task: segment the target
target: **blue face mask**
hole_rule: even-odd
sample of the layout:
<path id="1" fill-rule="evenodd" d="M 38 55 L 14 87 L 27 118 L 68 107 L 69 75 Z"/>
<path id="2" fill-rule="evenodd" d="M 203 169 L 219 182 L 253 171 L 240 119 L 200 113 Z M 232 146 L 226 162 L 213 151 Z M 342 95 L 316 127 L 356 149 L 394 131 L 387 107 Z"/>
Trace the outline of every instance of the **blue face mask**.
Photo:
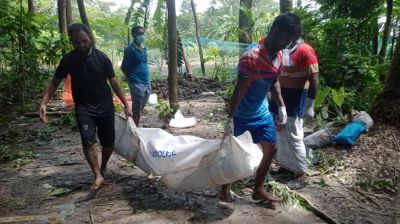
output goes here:
<path id="1" fill-rule="evenodd" d="M 145 36 L 143 35 L 139 35 L 135 37 L 136 41 L 142 44 L 143 44 L 145 40 Z"/>

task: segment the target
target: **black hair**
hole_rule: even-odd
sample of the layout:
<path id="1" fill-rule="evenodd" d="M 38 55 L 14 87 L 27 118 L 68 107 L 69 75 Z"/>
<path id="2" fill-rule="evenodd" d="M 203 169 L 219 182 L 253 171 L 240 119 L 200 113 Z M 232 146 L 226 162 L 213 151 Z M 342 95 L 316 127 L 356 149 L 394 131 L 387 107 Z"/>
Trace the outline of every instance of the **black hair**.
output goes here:
<path id="1" fill-rule="evenodd" d="M 144 29 L 142 26 L 136 25 L 131 28 L 131 33 L 132 35 L 137 32 L 141 29 L 145 30 Z"/>
<path id="2" fill-rule="evenodd" d="M 299 17 L 296 15 L 292 13 L 286 13 L 279 15 L 274 21 L 271 27 L 270 32 L 274 32 L 275 29 L 282 31 L 282 30 L 286 30 L 289 34 L 291 36 L 301 36 L 302 32 L 301 22 Z"/>
<path id="3" fill-rule="evenodd" d="M 70 39 L 72 35 L 72 33 L 74 33 L 82 31 L 88 34 L 88 35 L 91 40 L 91 45 L 94 46 L 95 42 L 92 34 L 89 27 L 84 24 L 80 23 L 73 23 L 75 24 L 71 24 L 68 29 L 68 35 Z"/>

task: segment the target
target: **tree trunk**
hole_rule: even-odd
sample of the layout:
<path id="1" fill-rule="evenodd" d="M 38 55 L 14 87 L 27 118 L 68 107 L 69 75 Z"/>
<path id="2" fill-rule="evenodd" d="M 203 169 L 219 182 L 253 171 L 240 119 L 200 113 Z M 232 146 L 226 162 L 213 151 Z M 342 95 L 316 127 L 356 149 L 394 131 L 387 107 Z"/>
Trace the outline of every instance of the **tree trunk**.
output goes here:
<path id="1" fill-rule="evenodd" d="M 201 66 L 202 76 L 205 76 L 205 64 L 203 55 L 203 51 L 200 39 L 200 29 L 198 20 L 196 11 L 196 7 L 194 1 L 192 0 L 190 1 L 194 18 L 196 33 L 196 37 L 198 45 L 199 50 L 200 60 Z"/>
<path id="2" fill-rule="evenodd" d="M 399 18 L 397 18 L 395 25 L 393 29 L 393 34 L 391 44 L 391 48 L 389 54 L 390 55 L 390 59 L 394 58 L 393 57 L 393 55 L 394 45 L 395 45 L 398 34 L 397 32 L 396 34 L 396 30 L 398 26 L 399 22 Z"/>
<path id="3" fill-rule="evenodd" d="M 370 114 L 373 116 L 374 120 L 380 120 L 386 122 L 395 126 L 400 127 L 400 73 L 400 41 L 397 41 L 390 68 L 384 87 L 382 93 L 378 96 L 370 110 Z"/>
<path id="4" fill-rule="evenodd" d="M 34 0 L 28 0 L 28 12 L 31 13 L 35 13 L 35 11 Z"/>
<path id="5" fill-rule="evenodd" d="M 83 0 L 77 0 L 78 6 L 78 8 L 80 15 L 82 23 L 86 25 L 90 30 L 90 27 L 87 17 L 85 9 L 84 2 Z"/>
<path id="6" fill-rule="evenodd" d="M 175 0 L 167 0 L 168 18 L 168 87 L 170 107 L 172 108 L 174 112 L 179 109 L 177 87 L 178 89 L 177 80 L 177 48 L 176 35 L 177 31 L 176 24 L 176 15 Z"/>
<path id="7" fill-rule="evenodd" d="M 376 18 L 375 23 L 373 27 L 372 26 L 373 32 L 372 48 L 371 51 L 372 55 L 378 55 L 378 51 L 379 35 L 379 31 L 378 18 L 377 20 Z"/>
<path id="8" fill-rule="evenodd" d="M 193 74 L 189 60 L 188 60 L 186 52 L 184 46 L 183 46 L 182 50 L 183 58 L 185 65 L 187 74 Z"/>
<path id="9" fill-rule="evenodd" d="M 72 13 L 72 9 L 71 0 L 65 0 L 65 5 L 66 9 L 65 7 L 66 13 L 66 20 L 67 28 L 72 24 L 73 20 Z"/>
<path id="10" fill-rule="evenodd" d="M 393 0 L 387 0 L 386 3 L 387 3 L 386 20 L 383 34 L 382 41 L 382 45 L 379 54 L 379 64 L 381 64 L 384 62 L 386 54 L 387 45 L 388 39 L 390 32 L 391 29 L 390 29 L 392 17 L 393 7 Z"/>
<path id="11" fill-rule="evenodd" d="M 239 43 L 251 43 L 252 41 L 252 37 L 251 37 L 254 24 L 252 21 L 253 20 L 251 12 L 252 4 L 253 0 L 240 0 L 239 17 Z M 245 45 L 240 45 L 239 49 L 240 49 L 239 53 L 241 54 L 245 47 Z"/>
<path id="12" fill-rule="evenodd" d="M 61 34 L 67 35 L 66 15 L 65 1 L 66 0 L 58 0 L 57 2 L 58 14 L 59 30 Z"/>
<path id="13" fill-rule="evenodd" d="M 283 13 L 287 13 L 292 11 L 293 7 L 293 1 L 291 0 L 280 0 L 280 11 L 281 15 Z"/>
<path id="14" fill-rule="evenodd" d="M 252 36 L 251 38 L 253 27 L 252 20 L 251 16 L 252 17 L 249 13 L 251 13 L 252 4 L 252 0 L 240 0 L 239 17 L 239 42 L 242 43 L 251 43 L 252 41 Z"/>

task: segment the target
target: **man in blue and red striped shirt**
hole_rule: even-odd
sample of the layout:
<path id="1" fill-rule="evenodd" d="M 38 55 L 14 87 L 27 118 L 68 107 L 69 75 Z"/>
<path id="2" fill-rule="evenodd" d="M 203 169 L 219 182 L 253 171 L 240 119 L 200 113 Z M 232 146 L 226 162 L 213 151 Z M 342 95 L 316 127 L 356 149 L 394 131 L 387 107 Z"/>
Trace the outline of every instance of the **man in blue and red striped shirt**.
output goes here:
<path id="1" fill-rule="evenodd" d="M 232 134 L 236 136 L 243 134 L 246 130 L 250 132 L 254 143 L 258 143 L 262 146 L 263 157 L 257 170 L 254 190 L 252 196 L 254 200 L 267 200 L 273 202 L 281 201 L 281 199 L 264 190 L 264 181 L 272 159 L 276 151 L 275 143 L 276 139 L 274 120 L 268 108 L 268 102 L 266 98 L 270 89 L 279 106 L 279 121 L 282 125 L 286 123 L 286 109 L 280 91 L 280 85 L 278 81 L 278 77 L 281 72 L 282 66 L 282 55 L 281 50 L 285 46 L 289 44 L 291 39 L 299 34 L 300 26 L 300 19 L 293 14 L 289 13 L 280 15 L 275 19 L 267 36 L 256 44 L 251 46 L 244 51 L 240 58 L 238 75 L 235 89 L 232 98 L 227 122 L 225 126 L 225 135 Z M 228 185 L 223 185 L 221 191 L 220 198 L 226 201 L 230 201 L 231 197 L 229 192 Z"/>

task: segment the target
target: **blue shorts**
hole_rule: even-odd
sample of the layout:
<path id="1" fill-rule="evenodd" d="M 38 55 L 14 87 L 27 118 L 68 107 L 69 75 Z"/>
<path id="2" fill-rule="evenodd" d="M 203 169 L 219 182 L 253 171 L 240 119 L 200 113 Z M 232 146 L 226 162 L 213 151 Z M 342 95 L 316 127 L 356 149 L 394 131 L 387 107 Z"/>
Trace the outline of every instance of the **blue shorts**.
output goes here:
<path id="1" fill-rule="evenodd" d="M 234 124 L 234 136 L 238 136 L 244 133 L 245 131 L 249 131 L 253 139 L 254 144 L 255 143 L 259 143 L 262 141 L 271 143 L 276 144 L 276 133 L 275 126 L 273 118 L 271 114 L 269 114 L 259 118 L 251 119 L 247 119 L 235 117 L 233 118 Z"/>
<path id="2" fill-rule="evenodd" d="M 140 117 L 140 114 L 143 110 L 148 100 L 151 93 L 151 85 L 149 84 L 144 84 L 128 82 L 130 90 L 132 101 L 132 109 L 133 117 Z"/>

